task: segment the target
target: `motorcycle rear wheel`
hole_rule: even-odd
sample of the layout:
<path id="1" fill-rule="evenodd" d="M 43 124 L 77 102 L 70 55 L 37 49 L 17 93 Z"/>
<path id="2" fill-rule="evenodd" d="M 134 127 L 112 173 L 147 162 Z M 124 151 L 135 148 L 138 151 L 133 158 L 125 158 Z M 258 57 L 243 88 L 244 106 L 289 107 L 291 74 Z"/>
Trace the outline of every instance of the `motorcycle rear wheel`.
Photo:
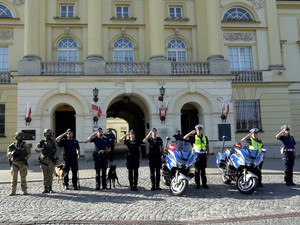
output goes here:
<path id="1" fill-rule="evenodd" d="M 245 182 L 244 181 L 244 175 L 241 175 L 237 180 L 237 187 L 239 191 L 240 192 L 244 194 L 249 194 L 253 193 L 256 189 L 258 184 L 258 179 L 254 177 L 249 178 L 249 181 Z"/>
<path id="2" fill-rule="evenodd" d="M 184 194 L 186 190 L 188 185 L 188 181 L 185 179 L 179 179 L 178 182 L 176 182 L 177 180 L 175 176 L 171 181 L 170 186 L 170 190 L 174 196 L 180 196 Z"/>

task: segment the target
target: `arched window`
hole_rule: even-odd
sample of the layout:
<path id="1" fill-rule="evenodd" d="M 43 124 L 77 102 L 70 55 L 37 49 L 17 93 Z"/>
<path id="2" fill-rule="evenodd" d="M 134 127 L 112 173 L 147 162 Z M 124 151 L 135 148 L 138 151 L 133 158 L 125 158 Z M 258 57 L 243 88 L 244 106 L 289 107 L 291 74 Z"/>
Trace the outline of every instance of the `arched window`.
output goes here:
<path id="1" fill-rule="evenodd" d="M 222 21 L 235 22 L 244 22 L 255 21 L 253 16 L 250 12 L 243 8 L 239 7 L 232 7 L 234 8 L 230 8 L 224 15 Z"/>
<path id="2" fill-rule="evenodd" d="M 10 9 L 6 6 L 2 4 L 0 4 L 0 18 L 13 18 L 13 14 Z"/>
<path id="3" fill-rule="evenodd" d="M 65 38 L 61 40 L 60 40 L 57 46 L 57 61 L 78 61 L 78 45 L 76 41 L 74 39 L 70 38 Z"/>
<path id="4" fill-rule="evenodd" d="M 178 39 L 171 39 L 167 45 L 167 56 L 168 60 L 173 61 L 182 62 L 186 62 L 187 60 L 187 52 L 186 45 L 182 40 Z"/>
<path id="5" fill-rule="evenodd" d="M 134 48 L 133 44 L 130 40 L 122 38 L 123 39 L 119 39 L 114 43 L 113 48 L 113 61 L 125 61 L 123 62 L 130 61 L 134 61 Z"/>

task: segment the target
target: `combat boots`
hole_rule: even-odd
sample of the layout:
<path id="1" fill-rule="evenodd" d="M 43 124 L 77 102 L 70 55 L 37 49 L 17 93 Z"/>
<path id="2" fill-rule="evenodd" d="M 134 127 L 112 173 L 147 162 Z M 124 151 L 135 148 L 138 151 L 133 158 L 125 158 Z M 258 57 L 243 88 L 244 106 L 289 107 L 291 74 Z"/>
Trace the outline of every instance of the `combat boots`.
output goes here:
<path id="1" fill-rule="evenodd" d="M 47 187 L 44 187 L 44 190 L 42 192 L 43 194 L 48 193 L 48 191 Z"/>
<path id="2" fill-rule="evenodd" d="M 23 195 L 28 195 L 28 194 L 27 190 L 23 190 Z"/>
<path id="3" fill-rule="evenodd" d="M 13 196 L 16 195 L 16 188 L 13 187 L 11 190 L 10 194 L 9 195 L 9 196 Z"/>

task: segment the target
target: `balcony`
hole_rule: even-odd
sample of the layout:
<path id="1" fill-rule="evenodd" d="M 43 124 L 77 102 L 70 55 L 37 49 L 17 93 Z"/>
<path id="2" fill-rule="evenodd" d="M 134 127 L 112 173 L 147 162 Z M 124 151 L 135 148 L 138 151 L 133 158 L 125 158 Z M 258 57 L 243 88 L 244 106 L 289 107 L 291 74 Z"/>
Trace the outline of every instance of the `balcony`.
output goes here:
<path id="1" fill-rule="evenodd" d="M 10 84 L 11 82 L 11 73 L 8 71 L 0 71 L 0 84 Z"/>
<path id="2" fill-rule="evenodd" d="M 41 74 L 44 75 L 83 75 L 84 62 L 57 62 L 53 61 L 55 62 L 41 62 Z"/>
<path id="3" fill-rule="evenodd" d="M 262 71 L 232 71 L 232 74 L 235 75 L 235 79 L 231 82 L 236 83 L 240 83 L 259 82 L 263 82 L 263 78 Z"/>

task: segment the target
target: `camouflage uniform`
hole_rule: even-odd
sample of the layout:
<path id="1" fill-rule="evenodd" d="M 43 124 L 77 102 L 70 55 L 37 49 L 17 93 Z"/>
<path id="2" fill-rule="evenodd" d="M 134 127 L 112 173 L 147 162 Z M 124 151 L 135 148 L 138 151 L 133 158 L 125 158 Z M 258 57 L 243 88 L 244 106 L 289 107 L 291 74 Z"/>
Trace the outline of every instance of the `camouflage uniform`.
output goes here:
<path id="1" fill-rule="evenodd" d="M 35 151 L 41 153 L 41 156 L 39 157 L 40 165 L 41 168 L 43 173 L 44 181 L 44 189 L 42 193 L 53 193 L 52 187 L 53 177 L 53 173 L 55 168 L 55 164 L 56 164 L 58 159 L 57 150 L 57 145 L 55 140 L 50 136 L 46 137 L 45 138 L 45 139 L 39 142 L 36 147 Z M 51 129 L 50 132 L 52 133 Z"/>
<path id="2" fill-rule="evenodd" d="M 18 141 L 16 141 L 9 146 L 7 152 L 7 156 L 9 159 L 11 166 L 11 187 L 12 187 L 10 195 L 15 195 L 16 193 L 17 181 L 18 176 L 18 172 L 20 172 L 21 182 L 21 188 L 24 195 L 27 195 L 27 185 L 26 181 L 27 171 L 27 161 L 31 153 L 30 154 L 30 149 L 28 145 L 22 139 Z"/>

